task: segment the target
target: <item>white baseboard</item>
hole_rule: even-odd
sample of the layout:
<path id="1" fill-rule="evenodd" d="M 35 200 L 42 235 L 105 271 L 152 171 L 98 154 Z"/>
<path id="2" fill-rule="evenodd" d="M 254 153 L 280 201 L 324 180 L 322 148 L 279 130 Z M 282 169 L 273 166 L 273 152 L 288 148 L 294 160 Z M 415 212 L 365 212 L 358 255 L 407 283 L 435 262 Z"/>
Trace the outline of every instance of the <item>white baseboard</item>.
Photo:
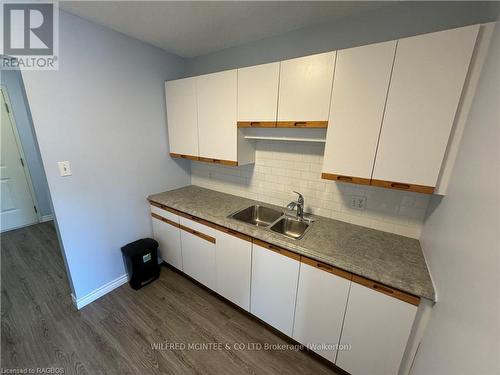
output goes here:
<path id="1" fill-rule="evenodd" d="M 52 221 L 54 218 L 52 214 L 47 214 L 49 215 L 42 215 L 40 222 L 43 222 Z"/>
<path id="2" fill-rule="evenodd" d="M 121 276 L 98 288 L 83 297 L 77 299 L 72 292 L 71 296 L 73 303 L 77 310 L 78 310 L 115 289 L 120 286 L 128 282 L 128 276 L 129 275 L 125 274 Z"/>

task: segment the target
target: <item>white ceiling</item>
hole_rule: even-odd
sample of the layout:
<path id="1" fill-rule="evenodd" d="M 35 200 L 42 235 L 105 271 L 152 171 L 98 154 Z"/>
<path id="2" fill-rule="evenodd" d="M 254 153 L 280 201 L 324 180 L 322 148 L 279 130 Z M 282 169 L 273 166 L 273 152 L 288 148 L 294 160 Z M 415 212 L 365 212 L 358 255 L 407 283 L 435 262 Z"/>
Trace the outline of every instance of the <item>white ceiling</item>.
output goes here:
<path id="1" fill-rule="evenodd" d="M 61 9 L 161 48 L 182 57 L 195 57 L 238 45 L 344 17 L 386 5 L 386 2 L 347 1 L 343 2 L 323 1 L 200 1 L 61 1 L 59 5 Z"/>

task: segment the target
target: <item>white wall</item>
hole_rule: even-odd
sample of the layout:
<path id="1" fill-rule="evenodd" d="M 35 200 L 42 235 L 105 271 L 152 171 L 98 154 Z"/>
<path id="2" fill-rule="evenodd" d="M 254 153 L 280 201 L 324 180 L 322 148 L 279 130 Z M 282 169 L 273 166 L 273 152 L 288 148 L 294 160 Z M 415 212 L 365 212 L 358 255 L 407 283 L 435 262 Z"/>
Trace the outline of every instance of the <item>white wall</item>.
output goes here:
<path id="1" fill-rule="evenodd" d="M 189 184 L 189 165 L 183 162 L 177 162 L 168 157 L 168 146 L 164 97 L 164 80 L 178 78 L 183 72 L 184 61 L 174 56 L 118 33 L 61 11 L 59 32 L 60 42 L 59 71 L 23 72 L 28 99 L 41 152 L 75 296 L 79 298 L 126 273 L 120 247 L 132 241 L 152 234 L 150 215 L 146 198 L 148 194 Z M 70 160 L 73 176 L 61 178 L 58 174 L 57 163 L 61 160 Z"/>
<path id="2" fill-rule="evenodd" d="M 359 225 L 416 238 L 419 237 L 429 199 L 429 195 L 358 185 L 341 183 L 320 179 L 325 144 L 272 141 L 257 141 L 255 165 L 232 167 L 196 162 L 192 162 L 192 184 L 283 206 L 296 199 L 293 189 L 300 192 L 305 196 L 306 211 Z M 366 197 L 366 208 L 360 211 L 350 208 L 351 196 Z"/>
<path id="3" fill-rule="evenodd" d="M 422 234 L 421 242 L 437 291 L 438 301 L 434 308 L 413 367 L 413 374 L 500 374 L 500 172 L 500 28 L 497 23 L 488 57 L 485 63 L 450 183 L 449 194 L 440 201 L 437 197 L 432 200 Z"/>

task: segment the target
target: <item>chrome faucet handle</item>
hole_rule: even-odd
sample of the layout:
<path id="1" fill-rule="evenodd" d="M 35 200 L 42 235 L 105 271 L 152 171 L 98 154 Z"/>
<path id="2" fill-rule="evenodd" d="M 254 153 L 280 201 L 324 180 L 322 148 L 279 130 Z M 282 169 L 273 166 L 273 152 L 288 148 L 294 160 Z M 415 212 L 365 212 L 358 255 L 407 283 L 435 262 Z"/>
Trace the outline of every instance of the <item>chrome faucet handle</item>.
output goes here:
<path id="1" fill-rule="evenodd" d="M 296 191 L 292 191 L 297 194 L 298 194 L 298 198 L 297 202 L 300 204 L 303 204 L 304 202 L 304 198 L 302 194 Z"/>

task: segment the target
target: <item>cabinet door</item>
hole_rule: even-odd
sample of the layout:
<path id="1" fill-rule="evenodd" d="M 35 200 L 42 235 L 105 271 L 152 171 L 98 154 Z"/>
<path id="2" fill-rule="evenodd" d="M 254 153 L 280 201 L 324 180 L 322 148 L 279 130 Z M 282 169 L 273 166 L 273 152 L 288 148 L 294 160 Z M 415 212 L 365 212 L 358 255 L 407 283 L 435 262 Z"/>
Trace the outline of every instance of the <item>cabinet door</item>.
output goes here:
<path id="1" fill-rule="evenodd" d="M 221 295 L 249 312 L 250 302 L 250 287 L 251 267 L 252 247 L 251 238 L 242 239 L 234 235 L 225 233 L 217 229 L 216 234 L 216 291 Z"/>
<path id="2" fill-rule="evenodd" d="M 199 132 L 199 157 L 232 161 L 237 161 L 237 70 L 231 70 L 222 72 L 205 75 L 197 77 L 198 122 Z"/>
<path id="3" fill-rule="evenodd" d="M 278 112 L 278 121 L 327 121 L 329 116 L 329 112 L 334 66 L 335 56 L 335 51 L 283 61 L 281 62 L 280 71 Z"/>
<path id="4" fill-rule="evenodd" d="M 312 350 L 334 363 L 336 352 L 335 346 L 339 343 L 343 319 L 349 291 L 350 280 L 325 270 L 332 270 L 332 268 L 313 261 L 308 261 L 309 265 L 301 261 L 293 334 L 293 338 L 304 345 L 309 345 Z M 317 264 L 321 264 L 322 269 L 318 268 Z"/>
<path id="5" fill-rule="evenodd" d="M 337 51 L 333 88 L 323 167 L 323 173 L 361 178 L 366 184 L 370 182 L 384 110 L 396 45 L 396 41 L 381 43 Z"/>
<path id="6" fill-rule="evenodd" d="M 252 264 L 251 299 L 251 313 L 287 335 L 292 336 L 295 305 L 299 270 L 300 264 L 298 260 L 285 256 L 253 243 Z"/>
<path id="7" fill-rule="evenodd" d="M 190 276 L 202 284 L 212 289 L 215 289 L 215 244 L 198 236 L 184 230 L 181 230 L 181 240 L 183 264 L 183 271 Z"/>
<path id="8" fill-rule="evenodd" d="M 339 350 L 336 365 L 352 374 L 375 374 L 386 375 L 397 374 L 400 366 L 417 310 L 417 307 L 353 282 L 351 286 L 341 339 L 341 345 L 350 345 L 350 350 Z"/>
<path id="9" fill-rule="evenodd" d="M 279 70 L 280 62 L 266 64 L 238 69 L 238 122 L 263 122 L 270 126 L 275 125 L 277 114 Z"/>
<path id="10" fill-rule="evenodd" d="M 478 32 L 480 26 L 476 25 L 402 39 L 398 41 L 394 65 L 373 175 L 373 185 L 386 186 L 384 182 L 398 182 L 425 186 L 433 188 L 436 184 L 471 58 Z"/>
<path id="11" fill-rule="evenodd" d="M 198 136 L 197 113 L 196 90 L 196 77 L 166 82 L 166 97 L 167 115 L 170 152 L 185 155 L 198 156 Z"/>
<path id="12" fill-rule="evenodd" d="M 154 238 L 159 242 L 159 250 L 162 260 L 180 270 L 182 270 L 182 260 L 180 231 L 179 227 L 165 222 L 153 217 L 153 230 Z"/>

